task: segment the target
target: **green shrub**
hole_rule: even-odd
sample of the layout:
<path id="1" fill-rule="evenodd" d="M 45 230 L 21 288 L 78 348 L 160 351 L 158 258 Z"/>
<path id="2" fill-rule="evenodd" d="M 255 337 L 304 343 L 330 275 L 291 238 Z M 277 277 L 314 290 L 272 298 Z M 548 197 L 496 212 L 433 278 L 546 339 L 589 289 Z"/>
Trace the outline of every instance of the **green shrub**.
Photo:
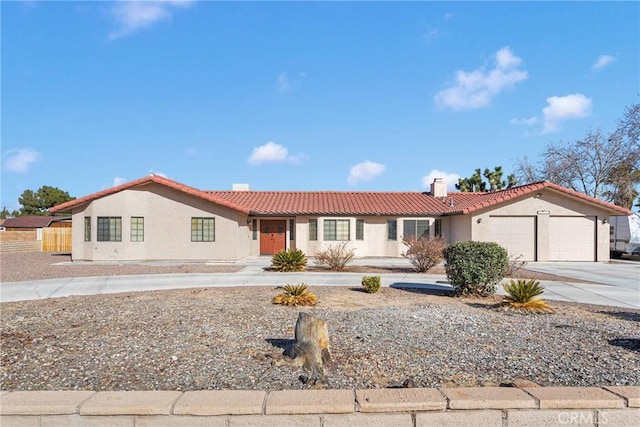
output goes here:
<path id="1" fill-rule="evenodd" d="M 464 241 L 453 243 L 444 249 L 445 268 L 447 276 L 457 295 L 475 294 L 484 296 L 495 293 L 498 284 L 503 278 L 509 262 L 507 250 L 496 243 L 492 242 Z"/>
<path id="2" fill-rule="evenodd" d="M 354 258 L 355 254 L 354 249 L 347 249 L 348 242 L 344 242 L 334 246 L 329 246 L 326 250 L 317 252 L 314 256 L 316 265 L 329 267 L 328 268 L 333 271 L 342 271 L 346 266 Z"/>
<path id="3" fill-rule="evenodd" d="M 280 272 L 292 272 L 303 271 L 307 263 L 307 259 L 303 251 L 296 249 L 290 249 L 286 250 L 282 250 L 273 255 L 271 263 L 271 268 Z"/>
<path id="4" fill-rule="evenodd" d="M 403 239 L 403 242 L 408 248 L 406 252 L 402 253 L 402 256 L 408 259 L 414 266 L 418 272 L 426 272 L 443 261 L 443 251 L 447 244 L 446 240 L 440 237 L 431 238 L 427 237 L 420 237 L 410 236 Z"/>
<path id="5" fill-rule="evenodd" d="M 509 284 L 504 284 L 503 288 L 508 295 L 503 298 L 503 305 L 511 309 L 526 311 L 533 311 L 538 312 L 553 311 L 555 310 L 542 299 L 536 297 L 544 292 L 545 288 L 536 280 L 510 280 Z"/>
<path id="6" fill-rule="evenodd" d="M 381 284 L 381 280 L 380 276 L 364 276 L 362 279 L 362 285 L 367 293 L 377 293 L 380 288 Z"/>
<path id="7" fill-rule="evenodd" d="M 273 303 L 276 304 L 291 306 L 312 306 L 316 304 L 318 300 L 316 295 L 308 291 L 308 285 L 303 283 L 296 285 L 292 285 L 288 284 L 283 287 L 284 291 L 280 294 L 273 298 Z"/>

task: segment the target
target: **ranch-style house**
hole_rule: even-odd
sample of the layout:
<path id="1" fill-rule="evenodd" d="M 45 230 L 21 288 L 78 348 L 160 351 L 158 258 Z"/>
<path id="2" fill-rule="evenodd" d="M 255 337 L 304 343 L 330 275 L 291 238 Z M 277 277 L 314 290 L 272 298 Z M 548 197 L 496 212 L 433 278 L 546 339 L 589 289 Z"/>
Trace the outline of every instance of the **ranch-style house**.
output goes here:
<path id="1" fill-rule="evenodd" d="M 436 178 L 427 192 L 251 191 L 248 185 L 234 185 L 230 191 L 209 191 L 197 189 L 160 176 L 151 174 L 142 178 L 67 202 L 50 209 L 51 213 L 70 213 L 72 217 L 72 260 L 111 261 L 176 260 L 181 261 L 233 261 L 248 257 L 273 254 L 283 249 L 299 249 L 309 256 L 330 246 L 345 242 L 357 257 L 401 257 L 406 248 L 402 241 L 404 236 L 441 236 L 449 242 L 469 240 L 497 242 L 508 250 L 512 256 L 528 261 L 609 261 L 609 216 L 632 214 L 628 210 L 547 181 L 539 182 L 488 193 L 447 192 L 446 182 Z"/>

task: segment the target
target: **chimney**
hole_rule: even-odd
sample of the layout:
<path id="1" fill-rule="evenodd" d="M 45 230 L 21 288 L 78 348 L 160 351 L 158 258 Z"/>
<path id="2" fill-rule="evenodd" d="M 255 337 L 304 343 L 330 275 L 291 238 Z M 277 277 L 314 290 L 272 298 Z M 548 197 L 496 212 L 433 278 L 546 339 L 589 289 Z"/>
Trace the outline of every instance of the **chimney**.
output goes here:
<path id="1" fill-rule="evenodd" d="M 446 197 L 447 195 L 447 188 L 446 183 L 445 183 L 443 178 L 435 178 L 433 183 L 431 185 L 431 195 L 434 197 Z"/>
<path id="2" fill-rule="evenodd" d="M 235 191 L 250 191 L 250 186 L 249 184 L 245 184 L 235 183 L 234 185 L 233 183 L 232 190 Z"/>

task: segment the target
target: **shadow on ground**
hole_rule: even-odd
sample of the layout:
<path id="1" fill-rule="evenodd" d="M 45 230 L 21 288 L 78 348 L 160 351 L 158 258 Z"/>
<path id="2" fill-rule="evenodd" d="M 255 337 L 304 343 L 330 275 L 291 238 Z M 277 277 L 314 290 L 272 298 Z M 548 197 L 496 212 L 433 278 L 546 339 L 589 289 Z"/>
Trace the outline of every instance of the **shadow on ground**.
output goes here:
<path id="1" fill-rule="evenodd" d="M 640 313 L 639 313 L 620 311 L 611 312 L 607 311 L 599 311 L 599 313 L 625 320 L 637 322 L 640 322 Z"/>
<path id="2" fill-rule="evenodd" d="M 271 338 L 267 338 L 266 341 L 273 346 L 280 349 L 285 350 L 296 342 L 294 339 L 283 339 Z"/>
<path id="3" fill-rule="evenodd" d="M 621 339 L 615 339 L 609 340 L 609 344 L 620 347 L 624 348 L 631 351 L 640 352 L 640 339 L 634 338 L 625 338 Z"/>
<path id="4" fill-rule="evenodd" d="M 389 285 L 390 288 L 398 289 L 414 293 L 431 295 L 444 296 L 450 296 L 454 294 L 453 289 L 448 285 L 428 284 L 408 282 L 395 282 Z"/>

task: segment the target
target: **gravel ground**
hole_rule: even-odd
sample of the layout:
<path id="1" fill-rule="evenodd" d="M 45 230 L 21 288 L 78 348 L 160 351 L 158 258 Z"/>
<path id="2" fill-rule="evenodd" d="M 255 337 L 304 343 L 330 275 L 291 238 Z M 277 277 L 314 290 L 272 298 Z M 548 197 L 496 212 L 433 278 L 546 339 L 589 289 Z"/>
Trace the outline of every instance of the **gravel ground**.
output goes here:
<path id="1" fill-rule="evenodd" d="M 333 361 L 325 367 L 326 379 L 325 388 L 372 388 L 399 387 L 408 379 L 417 387 L 497 385 L 523 379 L 543 385 L 595 386 L 614 385 L 640 385 L 640 310 L 551 302 L 557 313 L 541 315 L 521 315 L 498 310 L 499 299 L 465 299 L 408 290 L 385 288 L 373 295 L 356 288 L 316 287 L 309 289 L 320 297 L 318 306 L 311 308 L 295 308 L 272 305 L 271 300 L 280 290 L 261 287 L 201 289 L 72 297 L 0 304 L 0 389 L 5 390 L 108 390 L 301 389 L 314 387 L 304 381 L 305 371 L 291 366 L 272 366 L 273 361 L 283 359 L 283 348 L 293 340 L 293 331 L 299 310 L 328 321 Z M 2 280 L 12 275 L 4 269 L 10 265 L 3 253 Z"/>

